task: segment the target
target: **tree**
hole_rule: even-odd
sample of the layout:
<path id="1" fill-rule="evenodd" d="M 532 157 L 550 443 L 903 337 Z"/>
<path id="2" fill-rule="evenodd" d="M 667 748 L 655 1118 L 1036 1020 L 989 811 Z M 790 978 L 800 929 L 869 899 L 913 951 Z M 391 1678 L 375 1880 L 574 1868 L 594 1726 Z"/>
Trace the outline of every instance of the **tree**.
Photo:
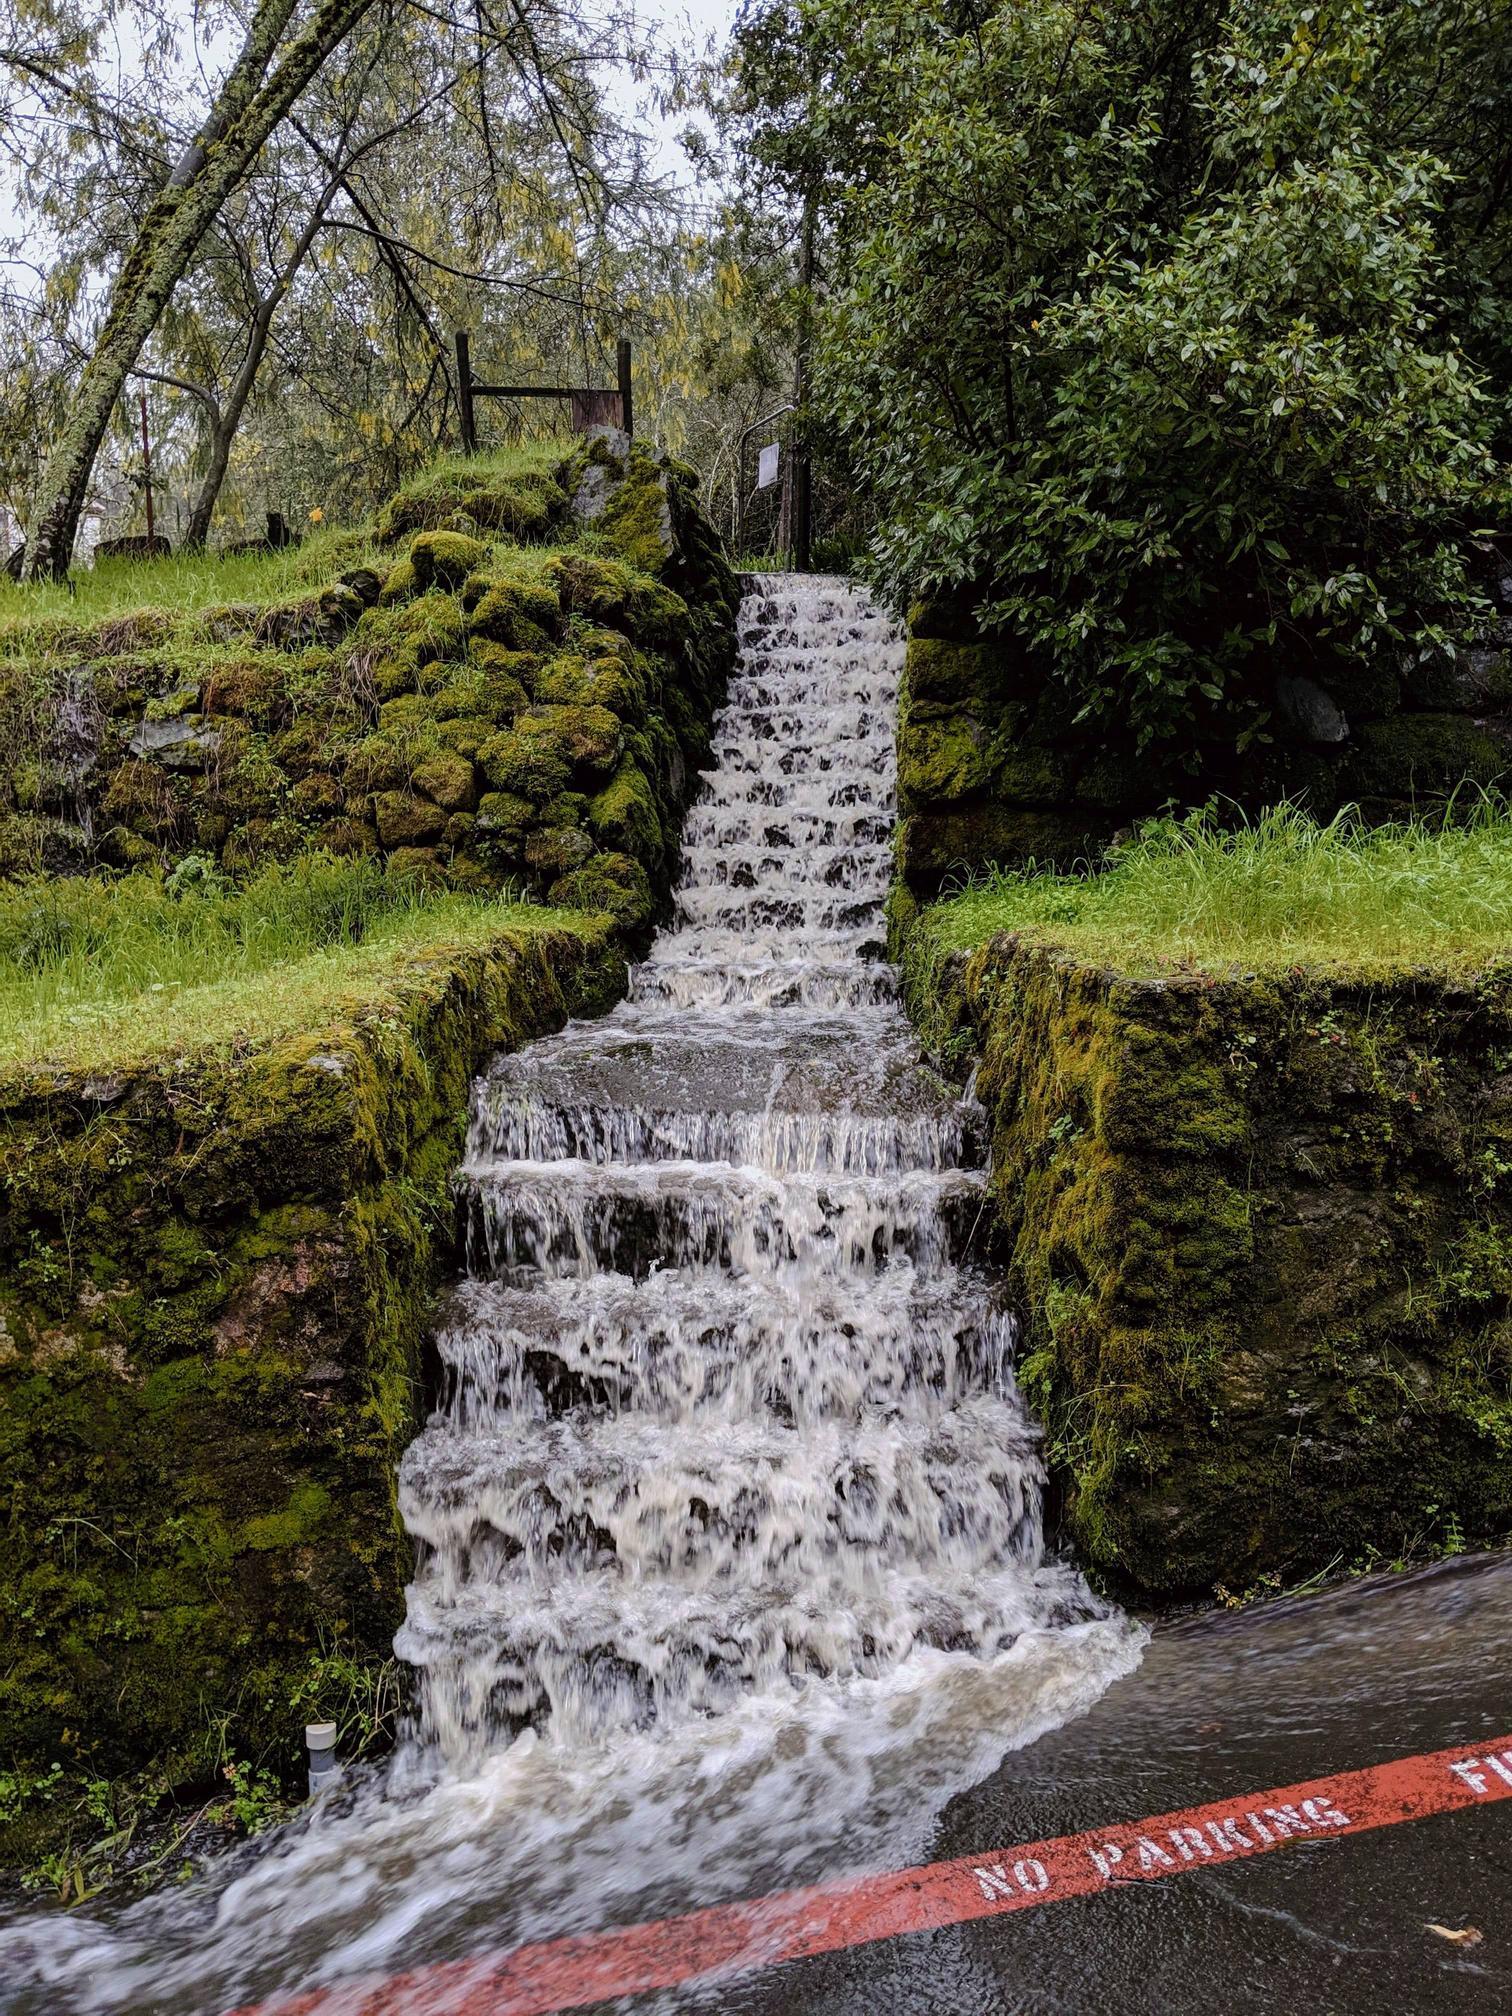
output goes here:
<path id="1" fill-rule="evenodd" d="M 792 2 L 776 11 L 826 54 L 822 91 L 829 160 L 831 280 L 821 324 L 820 394 L 876 503 L 875 572 L 894 599 L 932 588 L 967 593 L 983 623 L 1018 634 L 1084 715 L 1167 740 L 1221 711 L 1235 736 L 1254 732 L 1280 661 L 1369 660 L 1395 639 L 1427 633 L 1471 593 L 1463 549 L 1504 481 L 1491 452 L 1500 389 L 1478 370 L 1506 304 L 1475 328 L 1440 235 L 1465 243 L 1455 177 L 1423 143 L 1422 94 L 1435 63 L 1466 83 L 1485 51 L 1485 6 L 1389 8 L 1348 0 L 1299 11 L 1276 0 L 1040 0 Z M 780 88 L 767 145 L 781 158 L 800 145 Z M 1437 30 L 1402 35 L 1397 17 L 1433 13 Z M 771 38 L 755 46 L 756 122 Z"/>
<path id="2" fill-rule="evenodd" d="M 179 281 L 225 201 L 250 170 L 262 148 L 324 62 L 366 12 L 374 0 L 318 0 L 310 17 L 278 54 L 295 11 L 295 0 L 258 0 L 243 44 L 201 125 L 142 220 L 136 239 L 113 283 L 103 327 L 72 401 L 67 423 L 52 446 L 33 508 L 26 572 L 33 578 L 63 573 L 67 569 L 93 463 L 127 378 Z"/>

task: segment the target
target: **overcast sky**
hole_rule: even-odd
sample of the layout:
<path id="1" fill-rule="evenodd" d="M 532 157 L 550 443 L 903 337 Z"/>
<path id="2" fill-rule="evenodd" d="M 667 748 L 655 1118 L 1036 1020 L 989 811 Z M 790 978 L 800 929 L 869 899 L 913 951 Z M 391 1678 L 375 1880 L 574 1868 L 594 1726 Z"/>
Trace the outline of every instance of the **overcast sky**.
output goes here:
<path id="1" fill-rule="evenodd" d="M 641 0 L 640 15 L 646 25 L 660 24 L 665 39 L 685 47 L 703 47 L 711 36 L 722 43 L 729 33 L 741 0 Z M 609 94 L 618 101 L 627 120 L 636 120 L 657 134 L 662 168 L 684 183 L 690 178 L 687 158 L 676 142 L 677 132 L 689 122 L 684 118 L 661 120 L 629 76 L 608 80 Z M 0 236 L 8 236 L 18 228 L 8 174 L 0 163 Z M 131 69 L 140 46 L 131 32 L 129 16 L 118 27 L 118 44 L 123 68 Z M 195 0 L 176 0 L 185 25 L 185 50 L 192 53 L 194 41 L 191 26 L 195 12 Z M 46 246 L 38 240 L 26 248 L 33 256 L 45 262 Z M 205 46 L 205 55 L 213 60 L 216 39 Z"/>

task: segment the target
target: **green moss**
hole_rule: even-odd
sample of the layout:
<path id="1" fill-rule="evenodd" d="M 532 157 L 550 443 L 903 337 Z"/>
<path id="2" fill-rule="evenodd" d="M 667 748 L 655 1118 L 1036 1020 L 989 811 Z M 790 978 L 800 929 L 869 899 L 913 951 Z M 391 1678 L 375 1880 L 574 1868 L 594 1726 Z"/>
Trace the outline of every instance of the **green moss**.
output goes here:
<path id="1" fill-rule="evenodd" d="M 470 637 L 519 651 L 534 652 L 548 648 L 561 626 L 561 606 L 551 586 L 534 578 L 475 575 L 469 580 L 464 595 Z"/>
<path id="2" fill-rule="evenodd" d="M 642 864 L 621 853 L 605 853 L 593 857 L 553 883 L 549 899 L 556 905 L 610 915 L 623 930 L 638 931 L 650 924 L 655 902 L 649 878 Z"/>
<path id="3" fill-rule="evenodd" d="M 1472 1333 L 1501 1334 L 1512 1310 L 1512 1200 L 1485 1132 L 1484 1087 L 1512 1032 L 1512 997 L 1502 976 L 1470 988 L 1450 974 L 1381 982 L 1305 975 L 1130 980 L 1018 937 L 991 937 L 971 951 L 941 952 L 927 911 L 898 911 L 908 1002 L 938 1048 L 959 1059 L 963 1037 L 980 1051 L 977 1084 L 993 1122 L 993 1187 L 1024 1321 L 1019 1378 L 1046 1425 L 1071 1532 L 1082 1558 L 1112 1580 L 1160 1597 L 1230 1587 L 1410 1547 L 1448 1505 L 1466 1535 L 1495 1538 L 1512 1527 L 1512 1481 L 1499 1454 L 1509 1395 L 1506 1351 L 1466 1349 Z"/>
<path id="4" fill-rule="evenodd" d="M 602 846 L 611 853 L 630 855 L 642 861 L 654 859 L 662 850 L 663 836 L 654 795 L 645 774 L 633 757 L 624 758 L 608 785 L 590 799 L 587 816 L 589 829 Z"/>
<path id="5" fill-rule="evenodd" d="M 524 711 L 515 722 L 516 731 L 549 740 L 562 751 L 571 765 L 597 777 L 613 771 L 625 744 L 624 730 L 618 717 L 602 706 L 583 705 L 567 706 L 536 705 Z"/>
<path id="6" fill-rule="evenodd" d="M 119 1073 L 105 1097 L 65 1073 L 15 1074 L 0 1086 L 0 1178 L 4 1183 L 0 1439 L 11 1528 L 0 1576 L 0 1747 L 8 1759 L 45 1775 L 51 1758 L 104 1774 L 152 1762 L 171 1779 L 211 1768 L 221 1747 L 297 1767 L 296 1715 L 313 1653 L 334 1628 L 357 1661 L 386 1659 L 409 1558 L 392 1499 L 397 1456 L 417 1425 L 419 1337 L 448 1222 L 446 1180 L 458 1154 L 469 1077 L 486 1054 L 611 999 L 624 967 L 606 932 L 552 913 L 506 912 L 493 934 L 402 969 L 357 1014 L 236 1059 L 186 1056 L 181 1047 Z"/>
<path id="7" fill-rule="evenodd" d="M 592 659 L 566 652 L 543 664 L 533 681 L 534 697 L 542 703 L 607 709 L 624 719 L 638 719 L 646 709 L 646 688 L 625 657 L 602 655 Z"/>
<path id="8" fill-rule="evenodd" d="M 417 570 L 409 555 L 394 563 L 387 573 L 379 596 L 379 606 L 385 608 L 410 600 L 421 591 L 422 584 Z"/>
<path id="9" fill-rule="evenodd" d="M 416 583 L 422 591 L 434 586 L 446 589 L 460 589 L 471 574 L 483 564 L 488 550 L 481 541 L 456 531 L 431 531 L 417 534 L 411 544 L 409 557 Z"/>
<path id="10" fill-rule="evenodd" d="M 477 802 L 477 790 L 472 762 L 457 753 L 429 757 L 416 765 L 411 779 L 414 789 L 450 812 L 471 810 Z"/>
<path id="11" fill-rule="evenodd" d="M 664 474 L 658 470 L 648 450 L 632 448 L 623 480 L 619 482 L 602 518 L 604 535 L 638 572 L 654 577 L 660 574 L 677 549 L 670 484 Z"/>
<path id="12" fill-rule="evenodd" d="M 439 805 L 402 791 L 385 791 L 377 794 L 372 804 L 380 841 L 385 848 L 411 847 L 428 844 L 439 839 L 445 827 L 446 813 Z"/>
<path id="13" fill-rule="evenodd" d="M 979 725 L 968 716 L 957 715 L 934 721 L 907 721 L 900 725 L 898 753 L 898 783 L 901 802 L 908 810 L 919 804 L 947 803 L 985 791 L 993 774 L 985 735 Z"/>
<path id="14" fill-rule="evenodd" d="M 516 727 L 497 733 L 479 749 L 477 760 L 491 790 L 542 804 L 567 787 L 572 762 L 559 731 L 550 720 L 522 718 Z"/>
<path id="15" fill-rule="evenodd" d="M 1018 696 L 1030 683 L 1027 669 L 1008 646 L 979 641 L 960 641 L 912 634 L 908 645 L 905 668 L 906 689 L 917 707 L 942 706 L 953 708 L 996 702 L 1001 703 Z"/>
<path id="16" fill-rule="evenodd" d="M 582 617 L 595 624 L 626 630 L 636 595 L 634 576 L 620 563 L 577 552 L 560 554 L 547 563 L 547 578 L 554 584 L 562 610 Z"/>
<path id="17" fill-rule="evenodd" d="M 320 1483 L 304 1482 L 296 1486 L 284 1511 L 256 1516 L 244 1523 L 237 1537 L 236 1546 L 258 1552 L 298 1548 L 314 1542 L 330 1508 L 329 1492 Z"/>

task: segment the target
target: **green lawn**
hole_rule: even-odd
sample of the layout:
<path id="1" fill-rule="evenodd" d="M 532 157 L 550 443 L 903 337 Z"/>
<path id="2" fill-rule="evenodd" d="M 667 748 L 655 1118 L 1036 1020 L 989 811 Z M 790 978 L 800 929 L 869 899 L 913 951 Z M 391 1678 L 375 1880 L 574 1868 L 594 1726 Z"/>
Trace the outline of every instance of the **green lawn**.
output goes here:
<path id="1" fill-rule="evenodd" d="M 1226 831 L 1210 814 L 1151 823 L 1100 872 L 1077 875 L 997 874 L 982 878 L 927 912 L 928 943 L 936 955 L 975 945 L 998 932 L 1016 931 L 1135 975 L 1191 967 L 1221 972 L 1308 969 L 1477 968 L 1512 955 L 1512 804 L 1485 796 L 1455 822 L 1366 828 L 1348 811 L 1324 826 L 1288 805 Z"/>
<path id="2" fill-rule="evenodd" d="M 314 855 L 265 871 L 241 888 L 140 873 L 109 882 L 87 878 L 20 883 L 0 890 L 0 1070 L 39 1063 L 79 1070 L 115 1069 L 160 1057 L 231 1052 L 346 1018 L 374 1005 L 408 966 L 451 948 L 472 949 L 519 930 L 595 928 L 590 916 L 496 899 L 455 894 L 428 895 L 372 864 Z"/>

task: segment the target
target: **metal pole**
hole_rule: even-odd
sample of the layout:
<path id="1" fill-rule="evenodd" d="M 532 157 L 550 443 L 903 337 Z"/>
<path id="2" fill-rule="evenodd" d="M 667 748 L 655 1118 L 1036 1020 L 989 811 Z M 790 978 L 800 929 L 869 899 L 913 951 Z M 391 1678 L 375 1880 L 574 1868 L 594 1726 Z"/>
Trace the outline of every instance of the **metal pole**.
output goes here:
<path id="1" fill-rule="evenodd" d="M 141 433 L 144 462 L 144 486 L 146 505 L 146 518 L 148 549 L 149 554 L 155 553 L 155 532 L 151 461 L 148 419 L 148 402 L 146 393 L 143 389 L 140 393 L 140 415 Z"/>
<path id="2" fill-rule="evenodd" d="M 470 339 L 468 333 L 458 330 L 455 341 L 458 375 L 458 390 L 463 449 L 466 455 L 476 454 L 477 444 L 473 395 L 473 381 L 470 362 Z"/>
<path id="3" fill-rule="evenodd" d="M 620 337 L 617 344 L 617 371 L 621 410 L 621 423 L 626 434 L 633 436 L 632 378 L 631 373 L 632 347 L 629 338 Z"/>

